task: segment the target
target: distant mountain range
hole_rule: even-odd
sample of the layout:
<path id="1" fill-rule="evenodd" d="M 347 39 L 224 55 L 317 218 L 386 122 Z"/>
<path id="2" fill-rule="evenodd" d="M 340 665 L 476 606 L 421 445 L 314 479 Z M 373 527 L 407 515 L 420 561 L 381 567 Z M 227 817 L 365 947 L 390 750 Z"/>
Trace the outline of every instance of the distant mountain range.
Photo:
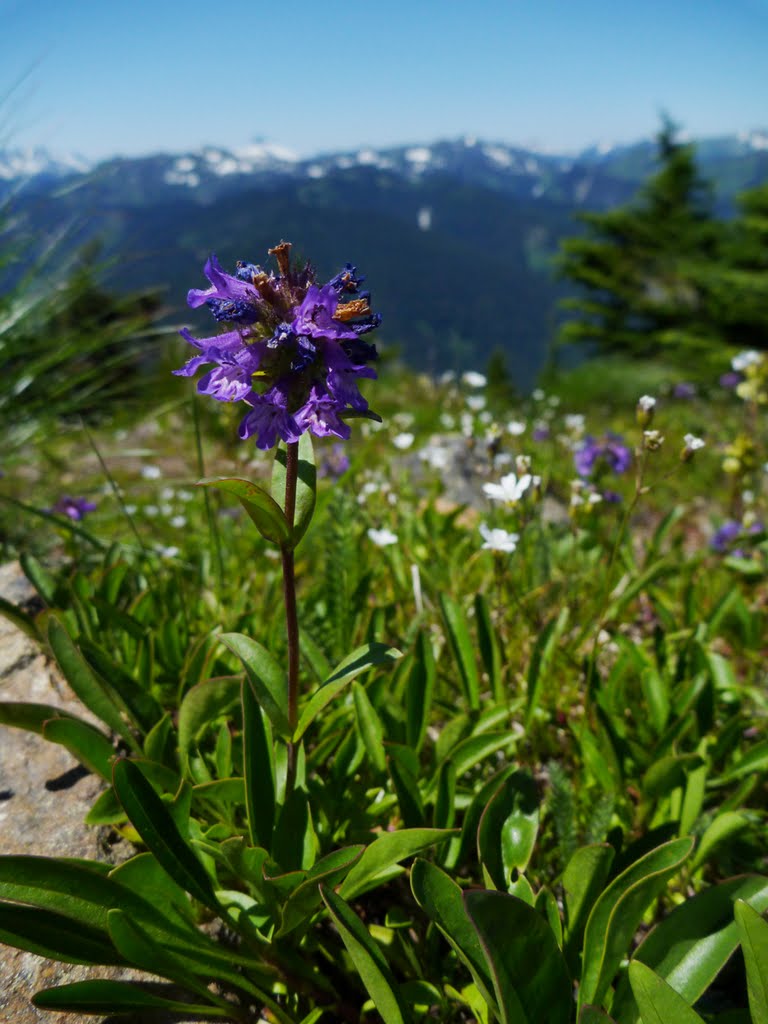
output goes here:
<path id="1" fill-rule="evenodd" d="M 226 267 L 239 258 L 258 262 L 279 238 L 289 239 L 328 276 L 349 259 L 367 274 L 376 307 L 384 313 L 383 345 L 395 344 L 409 363 L 427 370 L 482 368 L 495 347 L 502 347 L 520 387 L 528 387 L 541 365 L 554 328 L 556 303 L 565 286 L 553 276 L 552 265 L 560 238 L 579 231 L 572 215 L 585 209 L 605 209 L 628 200 L 655 168 L 656 146 L 651 140 L 617 147 L 597 146 L 572 156 L 543 153 L 504 144 L 467 139 L 329 154 L 299 160 L 279 146 L 259 142 L 234 152 L 209 146 L 198 152 L 114 158 L 92 165 L 78 158 L 56 158 L 41 150 L 0 152 L 0 201 L 6 201 L 14 239 L 27 239 L 31 257 L 56 235 L 63 256 L 99 238 L 107 283 L 116 288 L 165 287 L 170 319 L 190 322 L 183 300 L 189 287 L 203 286 L 202 263 L 213 249 Z M 700 172 L 713 183 L 717 211 L 728 216 L 739 192 L 768 180 L 768 131 L 704 140 L 695 143 Z"/>

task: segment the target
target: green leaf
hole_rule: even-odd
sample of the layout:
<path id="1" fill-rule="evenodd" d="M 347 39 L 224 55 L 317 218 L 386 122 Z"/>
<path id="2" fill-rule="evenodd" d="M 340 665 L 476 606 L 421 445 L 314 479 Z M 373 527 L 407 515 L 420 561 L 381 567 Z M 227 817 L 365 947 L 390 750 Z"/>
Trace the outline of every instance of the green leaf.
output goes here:
<path id="1" fill-rule="evenodd" d="M 245 669 L 247 678 L 257 701 L 266 713 L 276 731 L 283 736 L 288 736 L 290 732 L 288 717 L 288 683 L 286 674 L 274 658 L 261 644 L 242 634 L 234 633 L 221 634 L 220 640 L 235 654 L 239 657 Z"/>
<path id="2" fill-rule="evenodd" d="M 291 893 L 282 909 L 282 922 L 276 937 L 284 936 L 309 919 L 321 905 L 320 884 L 322 883 L 329 887 L 335 887 L 341 882 L 351 868 L 359 859 L 364 849 L 362 845 L 342 848 L 334 851 L 315 863 L 304 881 Z"/>
<path id="3" fill-rule="evenodd" d="M 18 629 L 36 643 L 42 643 L 43 639 L 33 619 L 28 615 L 4 598 L 0 597 L 0 616 L 10 622 Z"/>
<path id="4" fill-rule="evenodd" d="M 474 600 L 474 604 L 478 644 L 484 668 L 487 674 L 492 694 L 496 701 L 503 701 L 506 696 L 503 691 L 502 670 L 502 655 L 496 631 L 493 625 L 489 603 L 484 594 L 476 593 Z"/>
<path id="5" fill-rule="evenodd" d="M 386 771 L 386 758 L 384 748 L 384 730 L 378 714 L 372 704 L 364 687 L 355 680 L 352 684 L 352 689 L 357 725 L 361 738 L 369 759 L 375 771 L 382 773 Z"/>
<path id="6" fill-rule="evenodd" d="M 737 924 L 746 968 L 749 1004 L 753 1024 L 768 1024 L 768 923 L 750 906 L 742 900 L 737 900 L 735 904 L 735 917 Z"/>
<path id="7" fill-rule="evenodd" d="M 733 954 L 739 943 L 738 927 L 734 919 L 735 900 L 743 900 L 760 913 L 768 909 L 768 878 L 753 875 L 734 878 L 705 889 L 675 908 L 643 941 L 635 952 L 634 960 L 651 968 L 691 1005 L 698 1001 Z M 639 1014 L 631 989 L 625 978 L 617 986 L 612 1012 L 622 1024 L 639 1024 Z"/>
<path id="8" fill-rule="evenodd" d="M 408 745 L 418 752 L 423 746 L 430 715 L 436 674 L 436 666 L 430 637 L 428 631 L 422 630 L 417 635 L 413 660 L 407 679 L 405 696 L 406 706 L 406 736 Z"/>
<path id="9" fill-rule="evenodd" d="M 484 871 L 494 886 L 501 891 L 507 891 L 515 871 L 524 872 L 533 850 L 538 830 L 539 812 L 538 794 L 534 780 L 526 772 L 516 771 L 503 782 L 487 806 L 480 820 L 477 836 L 478 855 Z"/>
<path id="10" fill-rule="evenodd" d="M 38 1008 L 65 1012 L 97 1015 L 158 1010 L 182 1014 L 191 1019 L 201 1016 L 223 1018 L 231 1017 L 234 1010 L 221 1007 L 188 1004 L 177 1000 L 168 999 L 149 993 L 135 983 L 99 979 L 72 983 L 39 991 L 32 997 L 32 1003 Z"/>
<path id="11" fill-rule="evenodd" d="M 373 667 L 390 664 L 402 656 L 400 651 L 378 642 L 373 642 L 361 646 L 346 657 L 307 702 L 301 712 L 298 724 L 293 736 L 293 741 L 297 743 L 318 715 L 351 680 L 361 673 Z"/>
<path id="12" fill-rule="evenodd" d="M 178 718 L 178 744 L 179 756 L 185 777 L 192 779 L 190 768 L 190 759 L 195 753 L 195 746 L 199 736 L 215 720 L 234 707 L 240 694 L 240 680 L 235 677 L 222 677 L 204 681 L 190 688 L 184 697 L 179 707 Z"/>
<path id="13" fill-rule="evenodd" d="M 48 639 L 57 662 L 65 678 L 82 703 L 87 707 L 110 729 L 125 740 L 133 750 L 138 750 L 138 746 L 120 713 L 119 702 L 109 686 L 95 675 L 88 664 L 78 650 L 63 626 L 53 615 L 48 622 Z"/>
<path id="14" fill-rule="evenodd" d="M 649 968 L 639 961 L 633 961 L 629 966 L 628 973 L 630 984 L 641 1013 L 643 1024 L 704 1024 L 704 1021 L 679 994 Z"/>
<path id="15" fill-rule="evenodd" d="M 304 431 L 298 443 L 298 465 L 294 520 L 291 542 L 291 547 L 296 547 L 310 525 L 316 503 L 316 471 L 312 441 L 309 431 Z M 284 514 L 287 449 L 284 442 L 280 442 L 273 462 L 271 486 L 271 495 Z"/>
<path id="16" fill-rule="evenodd" d="M 306 791 L 294 788 L 280 810 L 274 831 L 273 846 L 274 858 L 284 872 L 307 870 L 314 864 L 319 845 L 312 821 L 312 810 Z"/>
<path id="17" fill-rule="evenodd" d="M 111 767 L 116 753 L 112 743 L 104 733 L 86 722 L 67 718 L 52 718 L 44 724 L 42 734 L 44 739 L 62 745 L 71 752 L 76 759 L 90 771 L 98 775 L 106 781 L 111 783 Z"/>
<path id="18" fill-rule="evenodd" d="M 353 867 L 339 890 L 343 899 L 353 899 L 378 884 L 378 878 L 394 865 L 457 834 L 457 830 L 425 829 L 402 829 L 395 832 L 384 833 L 367 846 L 360 859 Z"/>
<path id="19" fill-rule="evenodd" d="M 702 835 L 690 869 L 694 871 L 708 863 L 714 851 L 750 825 L 747 817 L 739 812 L 731 811 L 724 811 L 716 816 Z"/>
<path id="20" fill-rule="evenodd" d="M 725 785 L 746 774 L 751 774 L 757 772 L 768 771 L 768 740 L 752 746 L 744 755 L 733 768 L 712 782 L 717 785 Z"/>
<path id="21" fill-rule="evenodd" d="M 114 949 L 106 931 L 87 926 L 64 915 L 51 910 L 0 902 L 0 942 L 45 957 L 67 963 L 82 964 L 118 965 L 124 962 L 120 954 Z"/>
<path id="22" fill-rule="evenodd" d="M 581 847 L 576 850 L 569 861 L 563 874 L 563 883 L 566 920 L 566 957 L 573 970 L 576 968 L 585 926 L 588 918 L 607 880 L 615 854 L 614 848 L 607 844 L 595 844 Z"/>
<path id="23" fill-rule="evenodd" d="M 669 687 L 668 683 L 661 672 L 654 665 L 649 665 L 640 672 L 640 678 L 643 692 L 647 706 L 650 721 L 657 735 L 662 735 L 669 718 L 670 710 Z"/>
<path id="24" fill-rule="evenodd" d="M 697 769 L 704 763 L 704 759 L 697 753 L 677 755 L 671 755 L 655 760 L 642 778 L 641 787 L 644 796 L 648 799 L 656 799 L 670 794 L 672 790 L 685 784 L 688 774 Z"/>
<path id="25" fill-rule="evenodd" d="M 443 592 L 440 596 L 440 603 L 449 643 L 458 668 L 466 700 L 471 710 L 478 710 L 480 706 L 480 684 L 474 654 L 474 648 L 465 616 L 459 605 Z"/>
<path id="26" fill-rule="evenodd" d="M 414 896 L 418 904 L 438 927 L 452 947 L 468 967 L 478 988 L 486 1001 L 496 1012 L 493 982 L 485 955 L 477 932 L 468 915 L 461 888 L 441 869 L 420 858 L 416 858 L 411 871 L 411 885 Z"/>
<path id="27" fill-rule="evenodd" d="M 417 775 L 418 771 L 418 763 L 414 766 L 409 764 L 409 759 L 406 755 L 415 753 L 410 747 L 406 747 L 396 744 L 388 744 L 388 750 L 387 765 L 394 787 L 400 809 L 402 821 L 405 828 L 414 828 L 423 827 L 426 823 L 426 817 L 419 788 Z M 440 825 L 435 827 L 444 827 Z"/>
<path id="28" fill-rule="evenodd" d="M 538 636 L 532 654 L 527 677 L 527 702 L 525 716 L 525 727 L 529 728 L 539 703 L 542 687 L 548 677 L 552 661 L 558 646 L 559 641 L 566 629 L 569 618 L 569 610 L 566 605 L 561 610 L 558 616 L 547 623 Z"/>
<path id="29" fill-rule="evenodd" d="M 56 584 L 53 577 L 34 556 L 24 552 L 20 557 L 19 562 L 25 575 L 35 588 L 42 599 L 49 607 L 55 604 L 56 596 Z"/>
<path id="30" fill-rule="evenodd" d="M 266 489 L 255 483 L 239 478 L 207 478 L 198 481 L 197 486 L 212 487 L 234 496 L 238 499 L 259 532 L 265 539 L 281 547 L 290 541 L 290 531 L 283 511 Z"/>
<path id="31" fill-rule="evenodd" d="M 249 833 L 252 845 L 262 847 L 271 852 L 276 801 L 274 751 L 269 720 L 257 703 L 250 685 L 244 680 L 242 687 L 243 741 L 243 770 L 245 789 L 245 799 Z"/>
<path id="32" fill-rule="evenodd" d="M 579 1024 L 616 1024 L 613 1017 L 610 1016 L 602 1010 L 597 1007 L 590 1005 L 586 1005 L 581 1008 L 578 1020 Z"/>
<path id="33" fill-rule="evenodd" d="M 23 729 L 42 735 L 45 723 L 54 718 L 63 718 L 80 721 L 82 720 L 55 706 L 44 704 L 20 702 L 0 702 L 0 724 Z"/>
<path id="34" fill-rule="evenodd" d="M 670 878 L 676 874 L 692 851 L 693 839 L 683 838 L 666 843 L 643 856 L 618 876 L 599 897 L 589 917 L 585 931 L 582 976 L 579 994 L 579 1004 L 601 1002 L 622 959 L 626 955 L 643 915 L 650 904 L 662 891 Z"/>
<path id="35" fill-rule="evenodd" d="M 464 896 L 467 913 L 477 932 L 491 973 L 502 1024 L 569 1024 L 572 1010 L 572 984 L 569 973 L 555 937 L 546 920 L 525 902 L 503 892 L 489 891 L 469 891 Z"/>
<path id="36" fill-rule="evenodd" d="M 113 771 L 113 785 L 130 821 L 146 845 L 174 881 L 202 903 L 215 911 L 219 909 L 209 878 L 201 862 L 182 837 L 166 806 L 136 764 L 126 759 L 120 759 L 115 763 Z"/>
<path id="37" fill-rule="evenodd" d="M 368 933 L 360 920 L 343 900 L 329 888 L 321 885 L 321 895 L 336 926 L 347 950 L 377 1010 L 385 1024 L 407 1024 L 409 1018 L 407 1010 L 389 966 L 380 950 Z"/>

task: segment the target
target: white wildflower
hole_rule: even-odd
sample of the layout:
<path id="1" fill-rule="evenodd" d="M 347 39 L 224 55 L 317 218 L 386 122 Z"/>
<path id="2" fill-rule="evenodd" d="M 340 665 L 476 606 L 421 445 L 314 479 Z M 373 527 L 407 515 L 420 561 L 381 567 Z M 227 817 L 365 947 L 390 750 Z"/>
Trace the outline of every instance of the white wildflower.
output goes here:
<path id="1" fill-rule="evenodd" d="M 474 412 L 479 412 L 485 408 L 486 402 L 485 396 L 481 395 L 471 395 L 467 397 L 466 402 L 468 408 Z"/>
<path id="2" fill-rule="evenodd" d="M 393 445 L 400 450 L 407 450 L 413 445 L 415 438 L 414 434 L 409 432 L 403 432 L 396 435 L 393 439 Z"/>
<path id="3" fill-rule="evenodd" d="M 142 467 L 141 474 L 144 479 L 151 480 L 159 479 L 162 475 L 162 471 L 158 466 L 152 465 Z"/>
<path id="4" fill-rule="evenodd" d="M 527 423 L 524 421 L 511 420 L 506 427 L 508 433 L 513 436 L 520 436 L 527 430 Z"/>
<path id="5" fill-rule="evenodd" d="M 474 371 L 468 371 L 462 374 L 462 382 L 469 387 L 474 388 L 484 388 L 487 384 L 487 378 L 481 373 Z"/>
<path id="6" fill-rule="evenodd" d="M 386 528 L 379 529 L 369 528 L 367 532 L 368 538 L 378 547 L 386 547 L 398 543 L 398 536 Z"/>
<path id="7" fill-rule="evenodd" d="M 504 502 L 508 504 L 516 504 L 530 485 L 532 479 L 529 473 L 524 474 L 519 479 L 515 473 L 511 473 L 502 477 L 499 483 L 487 483 L 483 485 L 483 491 L 490 499 Z"/>
<path id="8" fill-rule="evenodd" d="M 731 365 L 734 371 L 743 372 L 753 365 L 760 363 L 763 357 L 761 353 L 755 350 L 746 350 L 733 357 Z"/>
<path id="9" fill-rule="evenodd" d="M 655 408 L 656 404 L 656 398 L 649 395 L 644 395 L 639 398 L 637 405 L 639 409 L 645 412 L 649 412 Z"/>
<path id="10" fill-rule="evenodd" d="M 480 532 L 485 541 L 481 549 L 510 553 L 515 552 L 519 536 L 517 533 L 511 533 L 499 528 L 489 528 L 482 522 L 479 527 Z"/>

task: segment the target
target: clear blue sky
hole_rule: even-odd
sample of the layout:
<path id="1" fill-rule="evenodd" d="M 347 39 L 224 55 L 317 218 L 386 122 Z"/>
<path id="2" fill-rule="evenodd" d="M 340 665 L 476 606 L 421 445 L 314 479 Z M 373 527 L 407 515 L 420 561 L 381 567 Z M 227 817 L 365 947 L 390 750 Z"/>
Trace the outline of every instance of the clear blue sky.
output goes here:
<path id="1" fill-rule="evenodd" d="M 355 3 L 253 0 L 0 0 L 0 145 L 44 145 L 56 152 L 79 152 L 88 157 L 194 149 L 205 143 L 235 147 L 263 137 L 303 154 L 467 135 L 567 152 L 600 141 L 628 141 L 654 133 L 663 108 L 693 137 L 768 128 L 768 0 L 359 0 Z"/>

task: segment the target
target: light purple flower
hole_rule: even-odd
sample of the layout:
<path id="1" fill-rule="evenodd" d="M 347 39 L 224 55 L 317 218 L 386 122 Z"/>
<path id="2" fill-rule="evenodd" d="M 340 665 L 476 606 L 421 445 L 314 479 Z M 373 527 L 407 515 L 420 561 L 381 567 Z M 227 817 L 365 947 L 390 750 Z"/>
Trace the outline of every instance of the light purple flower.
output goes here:
<path id="1" fill-rule="evenodd" d="M 631 465 L 632 455 L 631 451 L 623 442 L 619 435 L 608 433 L 600 441 L 588 435 L 574 454 L 575 468 L 579 475 L 585 478 L 592 476 L 597 476 L 606 471 L 619 475 L 627 471 Z"/>
<path id="2" fill-rule="evenodd" d="M 81 521 L 85 515 L 95 510 L 96 504 L 82 497 L 61 496 L 57 501 L 48 511 L 54 514 L 63 515 L 74 521 Z"/>

